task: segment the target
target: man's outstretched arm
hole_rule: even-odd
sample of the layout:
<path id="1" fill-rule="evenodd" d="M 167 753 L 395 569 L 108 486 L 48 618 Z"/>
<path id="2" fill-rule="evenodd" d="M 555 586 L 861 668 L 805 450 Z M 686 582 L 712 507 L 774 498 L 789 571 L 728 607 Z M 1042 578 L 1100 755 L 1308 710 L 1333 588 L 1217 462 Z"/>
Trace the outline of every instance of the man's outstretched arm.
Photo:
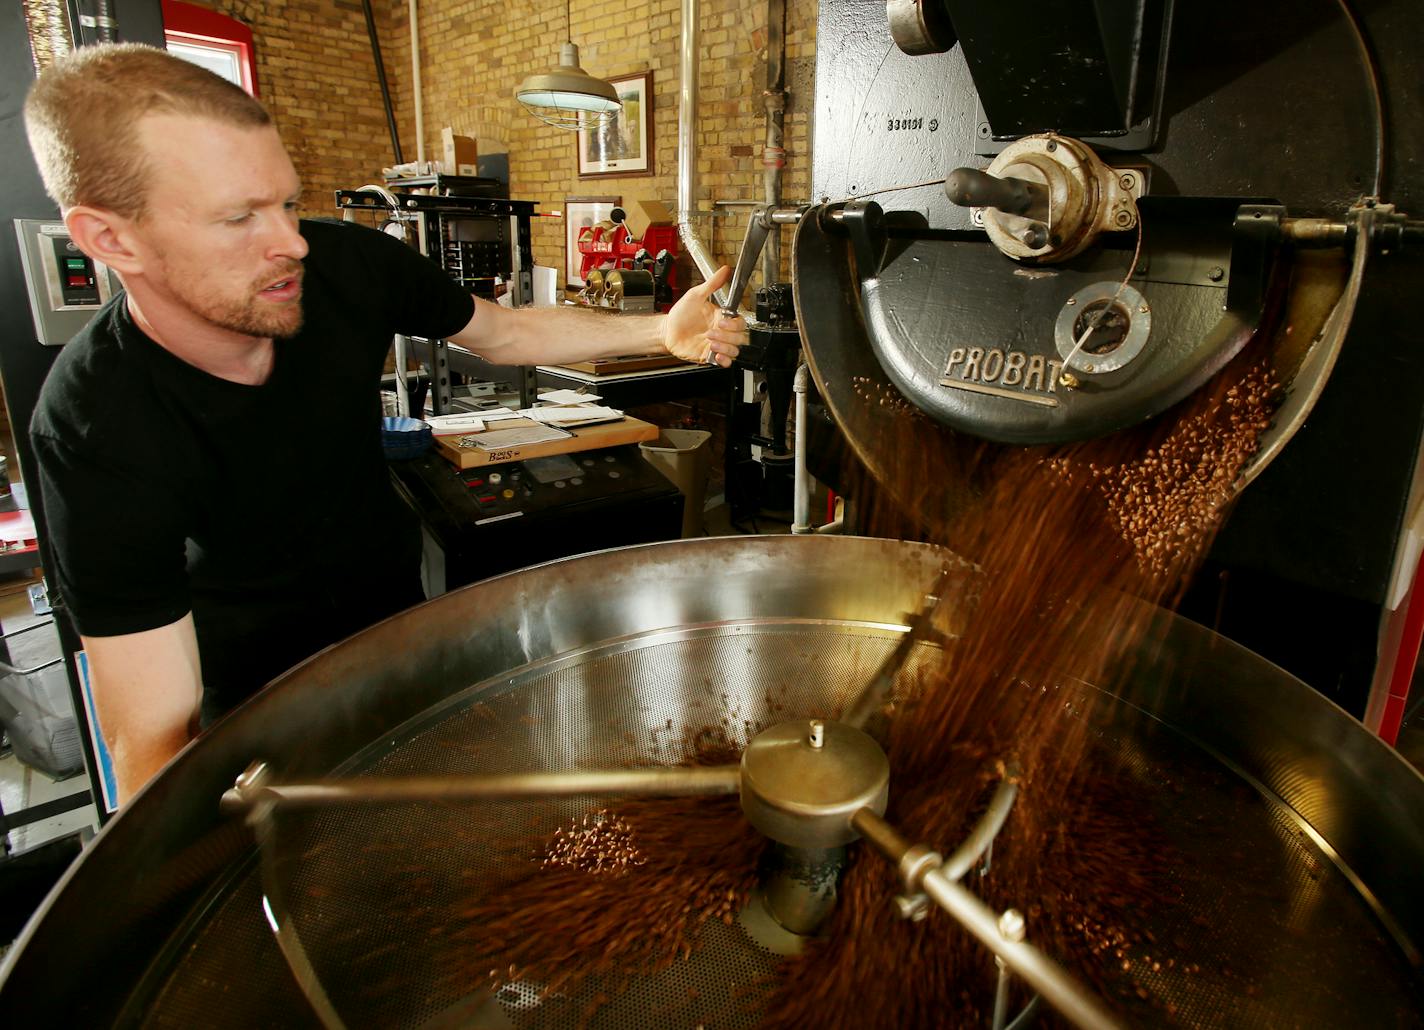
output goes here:
<path id="1" fill-rule="evenodd" d="M 731 268 L 724 266 L 711 279 L 686 291 L 669 313 L 655 316 L 630 315 L 613 317 L 607 312 L 574 307 L 509 309 L 477 298 L 473 316 L 465 328 L 450 339 L 496 365 L 557 364 L 664 350 L 686 360 L 729 366 L 748 339 L 744 320 L 722 315 L 711 295 L 730 278 Z"/>
<path id="2" fill-rule="evenodd" d="M 119 802 L 124 804 L 166 764 L 198 731 L 202 681 L 197 641 L 191 612 L 173 623 L 151 630 L 115 636 L 81 636 L 88 658 L 91 685 L 102 734 L 111 754 L 118 782 Z"/>

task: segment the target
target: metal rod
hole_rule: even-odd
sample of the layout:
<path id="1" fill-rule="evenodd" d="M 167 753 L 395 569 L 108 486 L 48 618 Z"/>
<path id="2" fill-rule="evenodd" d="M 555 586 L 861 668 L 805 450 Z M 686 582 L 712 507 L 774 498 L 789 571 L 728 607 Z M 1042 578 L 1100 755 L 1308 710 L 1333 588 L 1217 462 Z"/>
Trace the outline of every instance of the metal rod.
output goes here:
<path id="1" fill-rule="evenodd" d="M 253 824 L 258 843 L 263 894 L 263 906 L 270 928 L 301 992 L 326 1030 L 346 1030 L 346 1026 L 325 988 L 302 940 L 285 899 L 284 880 L 277 867 L 277 827 L 268 806 L 258 810 Z"/>
<path id="2" fill-rule="evenodd" d="M 264 804 L 287 806 L 320 806 L 342 804 L 469 800 L 582 795 L 644 795 L 673 796 L 736 794 L 740 785 L 740 765 L 704 767 L 670 767 L 618 770 L 577 770 L 486 775 L 395 778 L 375 777 L 349 779 L 331 783 L 279 784 L 265 782 L 250 769 L 222 798 L 222 807 L 229 811 L 242 811 Z"/>
<path id="3" fill-rule="evenodd" d="M 362 0 L 362 4 L 376 72 L 381 93 L 396 164 L 404 163 L 391 98 L 370 0 Z"/>
<path id="4" fill-rule="evenodd" d="M 875 712 L 892 693 L 895 679 L 916 645 L 927 633 L 934 613 L 942 602 L 952 567 L 945 565 L 926 596 L 924 606 L 913 620 L 907 632 L 902 636 L 894 649 L 884 660 L 869 683 L 840 720 L 857 729 L 863 728 Z"/>
<path id="5" fill-rule="evenodd" d="M 1018 793 L 1018 768 L 1012 767 L 1006 770 L 1005 778 L 998 785 L 986 811 L 964 842 L 946 859 L 941 867 L 941 873 L 953 880 L 959 880 L 970 870 L 991 847 L 1006 820 Z"/>
<path id="6" fill-rule="evenodd" d="M 1073 1024 L 1086 1030 L 1107 1030 L 1121 1026 L 1099 1000 L 1077 983 L 1060 967 L 1035 947 L 1023 941 L 1010 939 L 1000 928 L 1000 917 L 979 898 L 935 868 L 930 868 L 905 884 L 907 890 L 924 892 L 998 957 Z M 898 867 L 904 855 L 913 846 L 896 829 L 870 809 L 864 808 L 852 816 L 852 826 L 874 847 Z"/>
<path id="7" fill-rule="evenodd" d="M 726 288 L 726 296 L 720 301 L 724 314 L 735 315 L 769 235 L 776 235 L 769 228 L 768 209 L 759 207 L 750 212 L 744 236 L 731 281 Z"/>
<path id="8" fill-rule="evenodd" d="M 417 156 L 417 162 L 421 163 L 425 161 L 423 100 L 423 95 L 419 41 L 418 0 L 408 0 L 409 27 L 411 46 L 413 93 Z"/>
<path id="9" fill-rule="evenodd" d="M 997 977 L 994 1006 L 992 1018 L 992 1030 L 1005 1030 L 1006 1025 L 1011 977 L 1007 964 L 1001 959 L 996 957 Z"/>
<path id="10" fill-rule="evenodd" d="M 1387 146 L 1388 121 L 1379 65 L 1372 46 L 1358 15 L 1353 9 L 1349 0 L 1336 0 L 1355 41 L 1367 80 L 1375 126 L 1374 168 L 1371 192 L 1373 196 L 1381 196 L 1384 189 Z"/>
<path id="11" fill-rule="evenodd" d="M 794 468 L 793 491 L 793 520 L 790 531 L 794 534 L 808 534 L 814 531 L 810 523 L 811 479 L 807 463 L 806 445 L 807 429 L 807 396 L 809 381 L 809 369 L 804 361 L 798 365 L 793 380 L 794 406 Z"/>

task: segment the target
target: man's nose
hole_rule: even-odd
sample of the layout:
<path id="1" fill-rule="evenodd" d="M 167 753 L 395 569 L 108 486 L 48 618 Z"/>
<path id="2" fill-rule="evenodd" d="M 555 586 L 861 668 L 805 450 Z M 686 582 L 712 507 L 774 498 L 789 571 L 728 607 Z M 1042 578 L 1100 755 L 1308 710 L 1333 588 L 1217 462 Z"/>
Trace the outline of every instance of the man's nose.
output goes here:
<path id="1" fill-rule="evenodd" d="M 300 232 L 298 220 L 284 211 L 274 222 L 267 250 L 267 256 L 271 259 L 287 259 L 299 261 L 305 257 L 309 249 L 306 241 Z"/>

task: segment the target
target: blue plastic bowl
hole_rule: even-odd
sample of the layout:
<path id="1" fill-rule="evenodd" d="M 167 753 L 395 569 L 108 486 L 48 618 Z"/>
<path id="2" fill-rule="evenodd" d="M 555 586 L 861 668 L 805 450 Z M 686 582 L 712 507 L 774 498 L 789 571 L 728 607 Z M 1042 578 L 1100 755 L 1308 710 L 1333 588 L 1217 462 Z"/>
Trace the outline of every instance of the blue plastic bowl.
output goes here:
<path id="1" fill-rule="evenodd" d="M 433 444 L 433 435 L 430 426 L 422 420 L 401 416 L 385 416 L 382 421 L 382 437 L 384 453 L 388 460 L 407 460 L 420 457 L 430 450 Z"/>

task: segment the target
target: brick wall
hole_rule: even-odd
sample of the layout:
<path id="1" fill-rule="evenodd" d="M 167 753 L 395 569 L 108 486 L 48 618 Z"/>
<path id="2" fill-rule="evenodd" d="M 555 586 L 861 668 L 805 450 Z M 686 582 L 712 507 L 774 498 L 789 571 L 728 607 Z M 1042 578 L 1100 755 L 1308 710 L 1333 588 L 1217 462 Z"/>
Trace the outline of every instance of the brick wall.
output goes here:
<path id="1" fill-rule="evenodd" d="M 272 114 L 304 185 L 303 214 L 334 216 L 333 190 L 381 181 L 380 169 L 394 160 L 361 4 L 356 0 L 285 0 L 281 4 L 254 0 L 199 0 L 201 5 L 241 21 L 253 30 L 259 95 Z M 378 33 L 384 38 L 390 35 L 389 5 L 377 2 Z"/>
<path id="2" fill-rule="evenodd" d="M 561 211 L 566 197 L 589 195 L 658 200 L 675 209 L 680 10 L 678 0 L 631 5 L 610 0 L 571 0 L 571 28 L 566 28 L 564 4 L 556 0 L 514 5 L 485 0 L 419 0 L 426 157 L 440 158 L 440 127 L 448 125 L 464 136 L 501 140 L 509 149 L 512 197 L 537 201 L 541 212 Z M 330 214 L 330 191 L 374 181 L 392 156 L 361 6 L 356 0 L 289 0 L 280 4 L 246 0 L 212 0 L 206 5 L 248 24 L 255 34 L 260 95 L 274 115 L 305 184 L 304 213 Z M 746 207 L 713 207 L 713 201 L 762 201 L 766 22 L 766 0 L 702 0 L 698 208 L 719 213 L 701 221 L 702 236 L 717 260 L 733 263 L 743 232 Z M 574 133 L 544 125 L 523 109 L 512 95 L 524 76 L 556 65 L 561 44 L 569 38 L 579 45 L 583 69 L 603 78 L 652 71 L 654 175 L 580 179 L 577 173 Z M 787 99 L 783 196 L 789 201 L 809 199 L 809 125 L 816 0 L 789 0 L 786 25 Z M 416 157 L 407 0 L 374 0 L 376 20 L 406 161 Z M 534 222 L 533 244 L 536 261 L 561 268 L 564 257 L 563 221 L 543 217 Z"/>
<path id="3" fill-rule="evenodd" d="M 607 0 L 571 0 L 571 30 L 566 29 L 564 4 L 556 0 L 537 0 L 533 5 L 509 5 L 486 0 L 420 0 L 419 12 L 426 156 L 439 158 L 439 129 L 447 124 L 463 135 L 500 139 L 509 148 L 512 196 L 537 201 L 542 212 L 561 210 L 567 197 L 613 195 L 625 200 L 656 199 L 675 209 L 680 4 L 675 0 L 630 4 Z M 766 21 L 766 0 L 702 0 L 698 207 L 711 211 L 713 200 L 762 200 Z M 581 66 L 592 75 L 614 77 L 645 71 L 652 72 L 654 175 L 579 179 L 573 132 L 546 126 L 518 105 L 513 93 L 524 77 L 557 64 L 561 44 L 569 38 L 579 46 Z M 786 25 L 788 102 L 785 124 L 783 195 L 787 200 L 809 200 L 809 122 L 816 8 L 815 0 L 789 0 Z M 387 0 L 390 34 L 382 39 L 394 85 L 401 135 L 412 158 L 415 149 L 407 6 L 402 0 Z M 733 263 L 743 232 L 746 208 L 722 207 L 723 216 L 701 221 L 702 236 L 717 259 Z M 536 218 L 532 237 L 537 262 L 561 268 L 564 257 L 563 222 Z"/>

